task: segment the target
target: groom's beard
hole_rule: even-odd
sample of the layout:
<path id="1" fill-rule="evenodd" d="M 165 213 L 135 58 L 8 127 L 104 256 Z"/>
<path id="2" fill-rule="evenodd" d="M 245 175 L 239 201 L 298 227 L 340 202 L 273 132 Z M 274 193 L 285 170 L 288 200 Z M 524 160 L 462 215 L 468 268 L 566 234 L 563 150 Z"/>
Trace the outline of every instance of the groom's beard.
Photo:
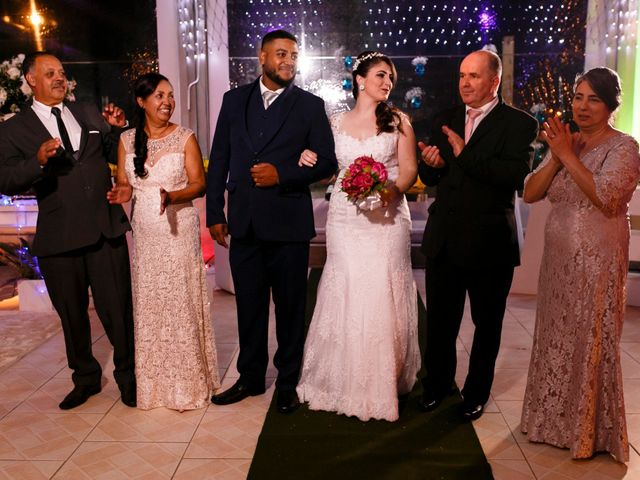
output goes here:
<path id="1" fill-rule="evenodd" d="M 296 73 L 294 69 L 293 74 L 290 79 L 284 79 L 278 74 L 276 69 L 270 68 L 263 64 L 263 74 L 269 78 L 272 81 L 278 85 L 282 88 L 286 88 L 288 86 L 294 81 Z"/>

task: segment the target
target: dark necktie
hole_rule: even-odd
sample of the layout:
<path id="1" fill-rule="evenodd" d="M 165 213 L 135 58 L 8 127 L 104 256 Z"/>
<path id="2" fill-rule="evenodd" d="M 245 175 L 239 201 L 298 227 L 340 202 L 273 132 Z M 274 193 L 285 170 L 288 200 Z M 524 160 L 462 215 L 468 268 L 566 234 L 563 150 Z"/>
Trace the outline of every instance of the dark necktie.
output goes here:
<path id="1" fill-rule="evenodd" d="M 61 140 L 64 148 L 68 153 L 73 154 L 74 150 L 72 146 L 68 132 L 61 117 L 61 110 L 57 107 L 52 107 L 51 110 L 52 113 L 56 118 Z"/>

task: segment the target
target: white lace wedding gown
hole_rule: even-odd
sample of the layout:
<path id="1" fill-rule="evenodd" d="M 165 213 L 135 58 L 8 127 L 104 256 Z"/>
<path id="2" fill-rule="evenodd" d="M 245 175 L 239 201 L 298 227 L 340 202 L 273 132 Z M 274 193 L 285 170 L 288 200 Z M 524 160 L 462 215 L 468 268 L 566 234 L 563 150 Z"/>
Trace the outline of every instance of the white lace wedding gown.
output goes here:
<path id="1" fill-rule="evenodd" d="M 198 212 L 191 202 L 168 205 L 164 213 L 160 215 L 160 187 L 170 192 L 184 188 L 188 181 L 184 164 L 184 146 L 193 131 L 179 126 L 164 138 L 148 140 L 147 178 L 142 179 L 135 176 L 133 163 L 135 128 L 122 133 L 122 140 L 127 154 L 125 168 L 128 179 L 133 188 L 131 221 L 133 236 L 132 280 L 137 391 L 137 406 L 145 410 L 158 407 L 164 407 L 177 410 L 191 410 L 209 405 L 211 395 L 219 386 L 216 351 L 200 241 Z"/>
<path id="2" fill-rule="evenodd" d="M 385 133 L 360 140 L 347 135 L 341 128 L 343 113 L 334 116 L 331 120 L 340 172 L 330 200 L 326 229 L 327 259 L 319 285 L 316 306 L 306 341 L 301 378 L 297 390 L 300 400 L 308 402 L 310 409 L 333 411 L 363 420 L 378 419 L 393 421 L 398 419 L 398 396 L 410 392 L 415 382 L 420 363 L 417 329 L 417 296 L 410 259 L 410 214 L 405 197 L 388 207 L 365 212 L 358 209 L 339 188 L 346 168 L 359 156 L 369 155 L 386 166 L 390 180 L 396 180 L 398 173 L 397 145 L 398 133 Z"/>

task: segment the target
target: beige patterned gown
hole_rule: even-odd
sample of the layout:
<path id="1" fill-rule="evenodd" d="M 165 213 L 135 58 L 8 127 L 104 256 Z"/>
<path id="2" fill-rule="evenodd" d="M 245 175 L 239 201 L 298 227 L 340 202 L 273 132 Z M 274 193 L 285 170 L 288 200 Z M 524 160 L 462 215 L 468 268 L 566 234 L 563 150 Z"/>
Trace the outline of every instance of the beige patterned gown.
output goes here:
<path id="1" fill-rule="evenodd" d="M 200 240 L 198 213 L 191 202 L 169 205 L 164 213 L 160 215 L 160 188 L 170 191 L 182 189 L 188 184 L 184 163 L 184 146 L 193 131 L 178 126 L 173 132 L 160 139 L 148 141 L 147 178 L 141 179 L 135 176 L 133 160 L 135 129 L 128 130 L 121 136 L 127 153 L 125 166 L 127 177 L 133 188 L 131 222 L 133 234 L 132 282 L 133 292 L 135 337 L 135 361 L 137 385 L 137 406 L 142 409 L 162 407 L 179 410 L 195 409 L 208 405 L 212 393 L 219 385 L 216 354 Z"/>
<path id="2" fill-rule="evenodd" d="M 531 441 L 542 442 L 569 449 L 573 458 L 588 458 L 597 452 L 606 451 L 619 461 L 628 461 L 629 455 L 619 348 L 625 305 L 625 287 L 628 268 L 629 226 L 626 208 L 640 177 L 640 163 L 637 144 L 633 138 L 624 134 L 616 134 L 582 155 L 580 160 L 593 173 L 597 195 L 603 205 L 602 209 L 597 209 L 563 169 L 556 175 L 547 193 L 552 208 L 546 224 L 544 253 L 540 273 L 534 341 L 522 414 L 521 429 Z"/>

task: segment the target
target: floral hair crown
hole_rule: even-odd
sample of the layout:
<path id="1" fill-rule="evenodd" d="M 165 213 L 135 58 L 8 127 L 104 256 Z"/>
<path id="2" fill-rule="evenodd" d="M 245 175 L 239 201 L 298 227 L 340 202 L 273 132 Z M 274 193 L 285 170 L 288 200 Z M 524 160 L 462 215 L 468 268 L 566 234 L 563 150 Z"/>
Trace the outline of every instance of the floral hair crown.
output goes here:
<path id="1" fill-rule="evenodd" d="M 361 57 L 356 58 L 356 59 L 353 64 L 353 71 L 356 71 L 361 63 L 376 57 L 382 57 L 385 55 L 379 52 L 371 52 L 366 54 Z"/>

